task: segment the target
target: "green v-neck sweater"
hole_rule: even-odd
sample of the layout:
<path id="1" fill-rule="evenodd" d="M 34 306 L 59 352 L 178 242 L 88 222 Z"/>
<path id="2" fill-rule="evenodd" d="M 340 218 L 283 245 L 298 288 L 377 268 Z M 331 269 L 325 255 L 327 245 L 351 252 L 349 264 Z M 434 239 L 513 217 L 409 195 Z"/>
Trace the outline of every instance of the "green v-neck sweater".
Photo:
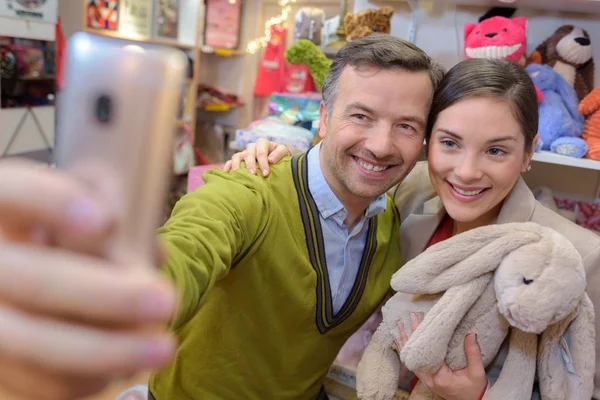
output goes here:
<path id="1" fill-rule="evenodd" d="M 205 185 L 183 197 L 175 206 L 172 217 L 159 232 L 166 246 L 168 260 L 163 271 L 176 283 L 180 296 L 180 306 L 172 327 L 180 345 L 172 364 L 151 377 L 150 390 L 157 400 L 311 400 L 317 397 L 328 370 L 345 341 L 368 319 L 390 290 L 390 278 L 401 264 L 398 242 L 399 216 L 392 201 L 388 196 L 387 211 L 370 219 L 368 237 L 357 277 L 350 295 L 338 314 L 334 315 L 325 258 L 325 249 L 317 208 L 308 190 L 306 159 L 304 155 L 285 159 L 271 167 L 271 176 L 265 178 L 249 174 L 245 169 L 229 173 L 214 169 L 204 174 Z"/>

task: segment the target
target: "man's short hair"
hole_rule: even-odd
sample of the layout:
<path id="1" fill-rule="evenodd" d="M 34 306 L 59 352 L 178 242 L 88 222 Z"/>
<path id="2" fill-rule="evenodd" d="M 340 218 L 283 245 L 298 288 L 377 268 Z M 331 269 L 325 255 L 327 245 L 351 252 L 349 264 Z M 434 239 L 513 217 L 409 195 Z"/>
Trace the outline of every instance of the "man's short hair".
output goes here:
<path id="1" fill-rule="evenodd" d="M 323 84 L 323 100 L 328 114 L 332 113 L 340 77 L 343 71 L 347 66 L 358 67 L 371 67 L 379 70 L 400 69 L 412 72 L 427 71 L 431 79 L 434 92 L 445 73 L 442 67 L 417 46 L 403 39 L 385 34 L 376 33 L 357 40 L 350 41 L 342 48 L 338 52 L 331 66 L 330 71 Z"/>

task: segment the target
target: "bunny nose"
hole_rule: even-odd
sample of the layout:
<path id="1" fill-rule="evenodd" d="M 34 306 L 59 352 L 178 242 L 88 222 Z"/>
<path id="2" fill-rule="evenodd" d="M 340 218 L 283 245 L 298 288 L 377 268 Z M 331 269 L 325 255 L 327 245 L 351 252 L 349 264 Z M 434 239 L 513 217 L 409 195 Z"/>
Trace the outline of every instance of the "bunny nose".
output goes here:
<path id="1" fill-rule="evenodd" d="M 485 34 L 486 37 L 491 38 L 495 37 L 497 34 L 498 33 L 493 33 L 495 32 L 491 33 Z"/>
<path id="2" fill-rule="evenodd" d="M 590 39 L 588 39 L 584 37 L 579 37 L 574 39 L 576 42 L 582 46 L 586 46 L 590 45 Z"/>

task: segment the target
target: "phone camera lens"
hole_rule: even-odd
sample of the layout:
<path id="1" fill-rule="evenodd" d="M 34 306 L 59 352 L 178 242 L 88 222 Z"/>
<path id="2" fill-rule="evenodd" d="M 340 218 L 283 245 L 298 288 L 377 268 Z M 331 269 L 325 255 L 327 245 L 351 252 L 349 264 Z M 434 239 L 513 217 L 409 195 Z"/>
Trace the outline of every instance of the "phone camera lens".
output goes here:
<path id="1" fill-rule="evenodd" d="M 103 123 L 107 123 L 111 120 L 112 114 L 112 101 L 110 97 L 106 95 L 102 95 L 98 97 L 96 104 L 96 117 L 99 122 Z"/>

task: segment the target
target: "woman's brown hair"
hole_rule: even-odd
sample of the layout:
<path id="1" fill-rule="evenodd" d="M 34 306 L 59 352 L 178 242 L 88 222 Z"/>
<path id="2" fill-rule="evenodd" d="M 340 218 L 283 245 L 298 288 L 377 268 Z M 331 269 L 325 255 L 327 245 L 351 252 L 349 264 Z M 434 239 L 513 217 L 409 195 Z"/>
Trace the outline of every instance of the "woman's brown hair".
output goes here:
<path id="1" fill-rule="evenodd" d="M 525 138 L 525 150 L 530 151 L 535 136 L 538 130 L 538 102 L 534 84 L 525 70 L 514 62 L 508 61 L 488 59 L 469 59 L 460 62 L 448 71 L 435 92 L 429 117 L 425 140 L 429 141 L 433 127 L 440 113 L 460 100 L 471 97 L 491 97 L 502 98 L 509 102 L 514 116 L 520 125 Z"/>

